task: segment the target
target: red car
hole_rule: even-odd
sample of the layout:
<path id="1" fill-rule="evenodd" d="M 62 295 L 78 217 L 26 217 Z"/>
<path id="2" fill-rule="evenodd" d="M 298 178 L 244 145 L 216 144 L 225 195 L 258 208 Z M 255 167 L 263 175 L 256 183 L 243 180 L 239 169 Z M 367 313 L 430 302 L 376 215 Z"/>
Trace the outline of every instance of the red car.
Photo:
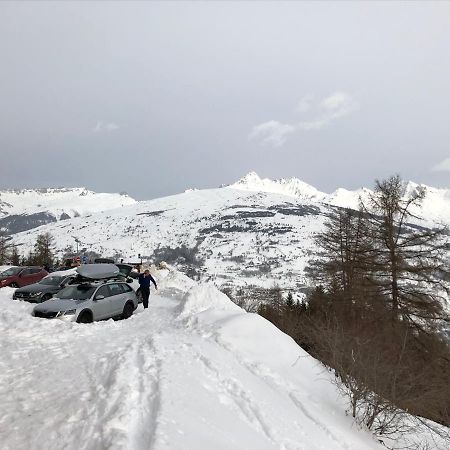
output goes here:
<path id="1" fill-rule="evenodd" d="M 47 271 L 40 267 L 30 266 L 26 267 L 13 267 L 1 273 L 0 274 L 0 287 L 4 287 L 7 286 L 15 288 L 20 287 L 39 282 L 41 279 L 48 275 Z"/>

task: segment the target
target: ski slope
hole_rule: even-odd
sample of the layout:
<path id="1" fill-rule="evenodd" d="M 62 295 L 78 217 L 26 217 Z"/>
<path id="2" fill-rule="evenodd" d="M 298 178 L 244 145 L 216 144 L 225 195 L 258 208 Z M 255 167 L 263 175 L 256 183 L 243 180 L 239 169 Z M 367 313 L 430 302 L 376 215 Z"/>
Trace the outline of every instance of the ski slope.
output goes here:
<path id="1" fill-rule="evenodd" d="M 144 311 L 141 305 L 133 317 L 125 321 L 109 321 L 85 325 L 35 318 L 30 315 L 33 305 L 11 300 L 13 289 L 7 288 L 0 290 L 0 434 L 1 450 L 40 449 L 197 449 L 250 449 L 359 450 L 383 448 L 369 433 L 358 429 L 344 412 L 344 405 L 322 366 L 303 351 L 287 336 L 258 315 L 245 313 L 211 285 L 198 285 L 177 272 L 170 272 L 163 280 L 160 274 L 158 295 L 152 294 L 150 308 Z"/>

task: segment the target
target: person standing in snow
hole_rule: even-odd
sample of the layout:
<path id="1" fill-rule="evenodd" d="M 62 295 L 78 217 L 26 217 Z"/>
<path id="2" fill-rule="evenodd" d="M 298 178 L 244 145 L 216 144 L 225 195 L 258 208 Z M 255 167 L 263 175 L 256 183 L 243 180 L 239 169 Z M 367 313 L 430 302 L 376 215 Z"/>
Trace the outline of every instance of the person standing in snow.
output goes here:
<path id="1" fill-rule="evenodd" d="M 148 304 L 150 292 L 150 283 L 152 282 L 154 285 L 156 290 L 158 289 L 156 283 L 154 279 L 150 273 L 149 270 L 145 270 L 144 273 L 139 276 L 139 280 L 140 288 L 142 295 L 144 309 L 148 308 Z"/>

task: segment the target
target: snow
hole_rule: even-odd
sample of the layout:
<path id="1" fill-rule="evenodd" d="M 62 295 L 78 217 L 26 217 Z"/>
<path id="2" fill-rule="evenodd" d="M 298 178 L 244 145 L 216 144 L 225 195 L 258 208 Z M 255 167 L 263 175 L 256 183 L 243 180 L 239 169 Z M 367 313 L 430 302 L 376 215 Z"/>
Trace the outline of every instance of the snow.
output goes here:
<path id="1" fill-rule="evenodd" d="M 209 309 L 229 311 L 237 311 L 242 312 L 242 309 L 230 301 L 228 297 L 217 289 L 214 285 L 209 283 L 210 284 L 195 285 L 188 291 L 182 299 L 179 310 L 180 310 L 180 316 L 185 317 L 200 313 Z"/>
<path id="2" fill-rule="evenodd" d="M 275 193 L 297 198 L 304 199 L 321 201 L 326 197 L 325 193 L 319 191 L 312 186 L 294 177 L 287 179 L 272 180 L 267 178 L 262 179 L 254 172 L 250 172 L 235 183 L 226 187 L 233 189 L 249 190 L 250 191 Z"/>
<path id="3" fill-rule="evenodd" d="M 360 450 L 382 448 L 368 432 L 358 429 L 344 412 L 344 405 L 324 368 L 304 352 L 289 338 L 261 317 L 246 313 L 209 285 L 187 287 L 184 276 L 172 272 L 168 291 L 163 282 L 170 276 L 167 272 L 160 279 L 158 295 L 151 294 L 149 310 L 138 309 L 127 321 L 109 321 L 85 325 L 35 318 L 30 315 L 33 305 L 12 300 L 13 288 L 0 289 L 0 397 L 0 442 L 3 450 L 32 449 L 206 449 L 333 449 Z M 178 295 L 172 295 L 179 276 Z"/>
<path id="4" fill-rule="evenodd" d="M 261 179 L 255 172 L 251 172 L 235 183 L 231 184 L 227 188 L 261 192 L 281 194 L 299 199 L 306 199 L 346 208 L 358 209 L 359 205 L 359 199 L 361 198 L 367 203 L 370 195 L 374 193 L 372 190 L 365 187 L 355 190 L 349 190 L 342 188 L 336 189 L 333 193 L 329 194 L 319 191 L 314 187 L 294 177 L 287 179 L 272 180 L 267 178 Z M 417 207 L 412 209 L 413 214 L 420 217 L 430 225 L 438 223 L 450 225 L 450 189 L 446 188 L 437 188 L 409 181 L 405 185 L 405 194 L 408 195 L 419 187 L 425 188 L 426 192 L 426 196 L 421 207 Z"/>
<path id="5" fill-rule="evenodd" d="M 47 231 L 54 237 L 58 256 L 62 257 L 65 248 L 74 244 L 74 235 L 81 242 L 81 246 L 105 256 L 118 255 L 126 261 L 137 261 L 137 255 L 152 255 L 159 248 L 178 248 L 185 246 L 190 249 L 197 248 L 198 258 L 204 261 L 199 269 L 199 274 L 205 281 L 209 278 L 219 284 L 232 280 L 235 285 L 251 284 L 270 288 L 284 277 L 291 286 L 304 279 L 303 270 L 314 244 L 311 238 L 315 232 L 320 231 L 327 209 L 307 200 L 297 202 L 286 195 L 231 189 L 208 189 L 185 193 L 139 203 L 121 208 L 50 224 L 14 235 L 14 242 L 21 245 L 21 251 L 25 253 L 33 248 L 37 234 Z M 315 207 L 320 214 L 288 215 L 276 212 L 278 208 Z M 240 214 L 256 214 L 268 211 L 275 216 L 253 218 L 256 225 L 249 227 L 246 216 L 239 218 Z M 273 272 L 263 277 L 258 271 L 258 266 L 271 260 L 273 267 Z M 239 274 L 246 265 L 235 260 L 240 257 L 245 258 L 246 262 L 251 262 L 254 274 L 247 273 L 244 278 Z M 221 233 L 215 232 L 214 227 L 231 224 L 240 225 L 238 231 L 226 230 Z M 289 228 L 288 232 L 275 234 L 270 232 L 275 224 Z M 155 259 L 157 263 L 165 259 L 164 255 Z"/>
<path id="6" fill-rule="evenodd" d="M 25 215 L 43 212 L 47 212 L 51 214 L 58 220 L 64 214 L 70 217 L 74 217 L 134 204 L 137 202 L 126 194 L 102 193 L 96 193 L 83 187 L 78 188 L 54 188 L 38 189 L 4 190 L 0 191 L 0 216 L 13 215 Z"/>

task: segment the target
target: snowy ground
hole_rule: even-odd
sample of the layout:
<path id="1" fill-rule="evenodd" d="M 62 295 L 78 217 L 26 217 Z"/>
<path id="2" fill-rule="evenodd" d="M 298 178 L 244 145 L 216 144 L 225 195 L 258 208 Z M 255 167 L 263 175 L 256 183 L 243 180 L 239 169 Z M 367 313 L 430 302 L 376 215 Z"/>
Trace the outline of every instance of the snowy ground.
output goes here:
<path id="1" fill-rule="evenodd" d="M 382 448 L 369 433 L 359 430 L 345 414 L 343 405 L 325 370 L 290 339 L 261 317 L 244 312 L 211 285 L 198 286 L 180 274 L 172 271 L 160 284 L 159 294 L 151 296 L 151 307 L 145 311 L 140 307 L 130 319 L 82 325 L 35 318 L 30 315 L 33 305 L 12 300 L 12 288 L 0 289 L 0 448 L 4 450 L 39 449 L 275 449 L 333 449 L 358 450 Z"/>

